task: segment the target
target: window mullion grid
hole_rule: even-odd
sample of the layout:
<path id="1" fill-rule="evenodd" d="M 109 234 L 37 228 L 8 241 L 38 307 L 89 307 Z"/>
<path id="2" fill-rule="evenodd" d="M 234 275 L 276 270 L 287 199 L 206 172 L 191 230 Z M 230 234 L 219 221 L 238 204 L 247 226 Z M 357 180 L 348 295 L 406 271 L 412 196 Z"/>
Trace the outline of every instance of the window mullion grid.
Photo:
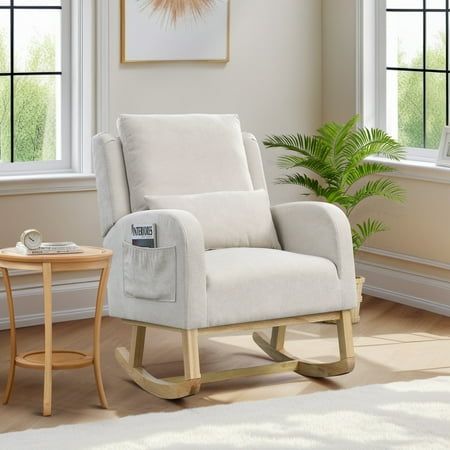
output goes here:
<path id="1" fill-rule="evenodd" d="M 14 113 L 15 115 L 14 102 L 14 84 L 15 76 L 28 76 L 51 75 L 62 75 L 62 71 L 54 72 L 15 72 L 14 47 L 15 19 L 15 9 L 61 9 L 61 6 L 16 6 L 14 3 L 15 0 L 11 0 L 10 6 L 2 6 L 0 9 L 10 9 L 10 74 L 0 73 L 0 76 L 10 76 L 10 147 L 11 145 L 10 154 L 10 162 L 15 163 L 15 120 Z"/>
<path id="2" fill-rule="evenodd" d="M 422 8 L 386 8 L 385 12 L 411 12 L 422 13 L 423 17 L 423 39 L 422 43 L 423 59 L 421 68 L 404 67 L 394 66 L 386 66 L 386 71 L 399 71 L 422 73 L 423 77 L 422 83 L 423 89 L 423 104 L 422 108 L 423 114 L 423 122 L 422 127 L 423 139 L 423 148 L 426 148 L 427 140 L 427 87 L 427 73 L 439 73 L 445 75 L 446 86 L 445 95 L 445 122 L 448 127 L 450 124 L 450 0 L 445 0 L 445 9 L 427 8 L 427 0 L 422 0 Z M 441 69 L 427 68 L 427 12 L 437 12 L 445 14 L 445 68 Z"/>

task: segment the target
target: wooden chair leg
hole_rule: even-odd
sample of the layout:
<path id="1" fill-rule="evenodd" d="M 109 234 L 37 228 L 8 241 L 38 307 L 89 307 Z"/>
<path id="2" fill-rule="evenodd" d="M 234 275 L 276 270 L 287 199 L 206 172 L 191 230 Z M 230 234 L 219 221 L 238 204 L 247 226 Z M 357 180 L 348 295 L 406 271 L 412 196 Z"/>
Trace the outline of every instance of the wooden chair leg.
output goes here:
<path id="1" fill-rule="evenodd" d="M 353 358 L 354 356 L 353 336 L 352 329 L 352 319 L 350 310 L 346 311 L 342 311 L 340 314 L 340 320 L 337 321 L 337 325 L 340 355 L 341 359 Z"/>
<path id="2" fill-rule="evenodd" d="M 198 341 L 198 330 L 183 330 L 182 334 L 184 365 L 184 369 L 185 375 L 179 380 L 173 381 L 156 378 L 146 371 L 142 366 L 146 327 L 133 325 L 130 352 L 124 347 L 116 348 L 116 359 L 129 375 L 141 388 L 150 393 L 164 399 L 176 399 L 181 398 L 198 393 L 201 385 L 201 379 L 199 362 Z"/>
<path id="3" fill-rule="evenodd" d="M 272 328 L 271 342 L 271 346 L 276 350 L 282 350 L 284 347 L 286 330 L 286 326 L 280 326 L 276 327 Z"/>
<path id="4" fill-rule="evenodd" d="M 144 346 L 145 346 L 145 341 L 146 327 L 142 326 L 136 326 L 132 325 L 132 331 L 130 349 L 130 360 L 129 362 L 130 366 L 134 368 L 142 366 Z"/>
<path id="5" fill-rule="evenodd" d="M 182 333 L 183 353 L 185 380 L 197 379 L 201 378 L 200 369 L 199 359 L 198 336 L 198 329 L 192 330 L 184 330 Z"/>

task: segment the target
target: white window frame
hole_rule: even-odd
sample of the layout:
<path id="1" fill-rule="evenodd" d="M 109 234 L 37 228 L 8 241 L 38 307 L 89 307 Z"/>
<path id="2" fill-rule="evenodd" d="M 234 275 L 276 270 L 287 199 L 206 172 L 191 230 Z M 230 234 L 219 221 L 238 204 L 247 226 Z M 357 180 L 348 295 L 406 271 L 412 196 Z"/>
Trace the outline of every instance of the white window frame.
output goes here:
<path id="1" fill-rule="evenodd" d="M 0 164 L 0 196 L 21 193 L 48 192 L 70 190 L 91 190 L 95 188 L 95 179 L 92 173 L 91 139 L 96 130 L 96 119 L 95 108 L 96 104 L 95 81 L 96 74 L 95 47 L 96 38 L 95 21 L 95 2 L 91 0 L 62 0 L 62 24 L 63 28 L 62 57 L 62 76 L 61 83 L 63 100 L 62 124 L 62 149 L 63 157 L 61 161 L 47 161 L 4 163 Z"/>
<path id="2" fill-rule="evenodd" d="M 357 0 L 358 18 L 357 35 L 357 111 L 361 118 L 361 126 L 376 127 L 386 130 L 386 0 Z M 405 147 L 407 160 L 435 164 L 439 152 L 433 149 Z"/>

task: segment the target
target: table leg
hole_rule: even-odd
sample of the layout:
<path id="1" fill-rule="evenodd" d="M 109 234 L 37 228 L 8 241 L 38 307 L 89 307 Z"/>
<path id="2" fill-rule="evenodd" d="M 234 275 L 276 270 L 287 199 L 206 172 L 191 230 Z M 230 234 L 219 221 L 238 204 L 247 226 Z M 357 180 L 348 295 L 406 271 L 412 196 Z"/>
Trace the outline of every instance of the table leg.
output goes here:
<path id="1" fill-rule="evenodd" d="M 103 408 L 107 409 L 108 405 L 102 379 L 101 369 L 100 350 L 101 345 L 100 338 L 103 307 L 110 267 L 109 265 L 102 270 L 98 291 L 97 293 L 94 330 L 94 369 L 97 388 L 101 404 Z"/>
<path id="2" fill-rule="evenodd" d="M 4 268 L 1 269 L 4 283 L 7 301 L 9 314 L 10 328 L 10 363 L 8 376 L 7 383 L 4 395 L 3 403 L 6 404 L 8 403 L 11 395 L 15 373 L 15 359 L 17 355 L 16 331 L 15 320 L 14 304 L 13 302 L 11 285 L 8 270 Z"/>
<path id="3" fill-rule="evenodd" d="M 44 386 L 43 409 L 43 416 L 50 416 L 52 413 L 52 350 L 52 272 L 51 263 L 43 263 L 43 278 L 44 300 L 44 317 L 45 339 L 45 349 L 44 372 Z"/>

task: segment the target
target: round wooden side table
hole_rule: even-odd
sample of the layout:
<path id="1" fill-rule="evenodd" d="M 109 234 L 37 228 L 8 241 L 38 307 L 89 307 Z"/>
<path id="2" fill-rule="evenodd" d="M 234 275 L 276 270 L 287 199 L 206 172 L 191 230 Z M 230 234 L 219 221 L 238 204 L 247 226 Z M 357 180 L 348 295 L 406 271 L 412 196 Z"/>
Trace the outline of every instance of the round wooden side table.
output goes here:
<path id="1" fill-rule="evenodd" d="M 3 404 L 7 404 L 10 398 L 13 384 L 16 366 L 44 370 L 43 416 L 50 416 L 52 412 L 52 370 L 83 368 L 93 364 L 98 393 L 101 404 L 104 408 L 108 407 L 102 379 L 100 361 L 100 336 L 103 305 L 110 266 L 112 252 L 106 249 L 93 247 L 81 247 L 83 253 L 43 255 L 22 255 L 16 252 L 14 248 L 0 249 L 0 269 L 3 275 L 10 320 L 10 366 Z M 54 350 L 52 338 L 52 272 L 81 271 L 85 270 L 101 270 L 101 274 L 96 301 L 94 329 L 93 356 L 78 351 L 62 350 Z M 35 351 L 17 355 L 16 332 L 14 306 L 8 269 L 28 270 L 41 272 L 43 277 L 44 319 L 45 347 L 43 351 Z"/>

